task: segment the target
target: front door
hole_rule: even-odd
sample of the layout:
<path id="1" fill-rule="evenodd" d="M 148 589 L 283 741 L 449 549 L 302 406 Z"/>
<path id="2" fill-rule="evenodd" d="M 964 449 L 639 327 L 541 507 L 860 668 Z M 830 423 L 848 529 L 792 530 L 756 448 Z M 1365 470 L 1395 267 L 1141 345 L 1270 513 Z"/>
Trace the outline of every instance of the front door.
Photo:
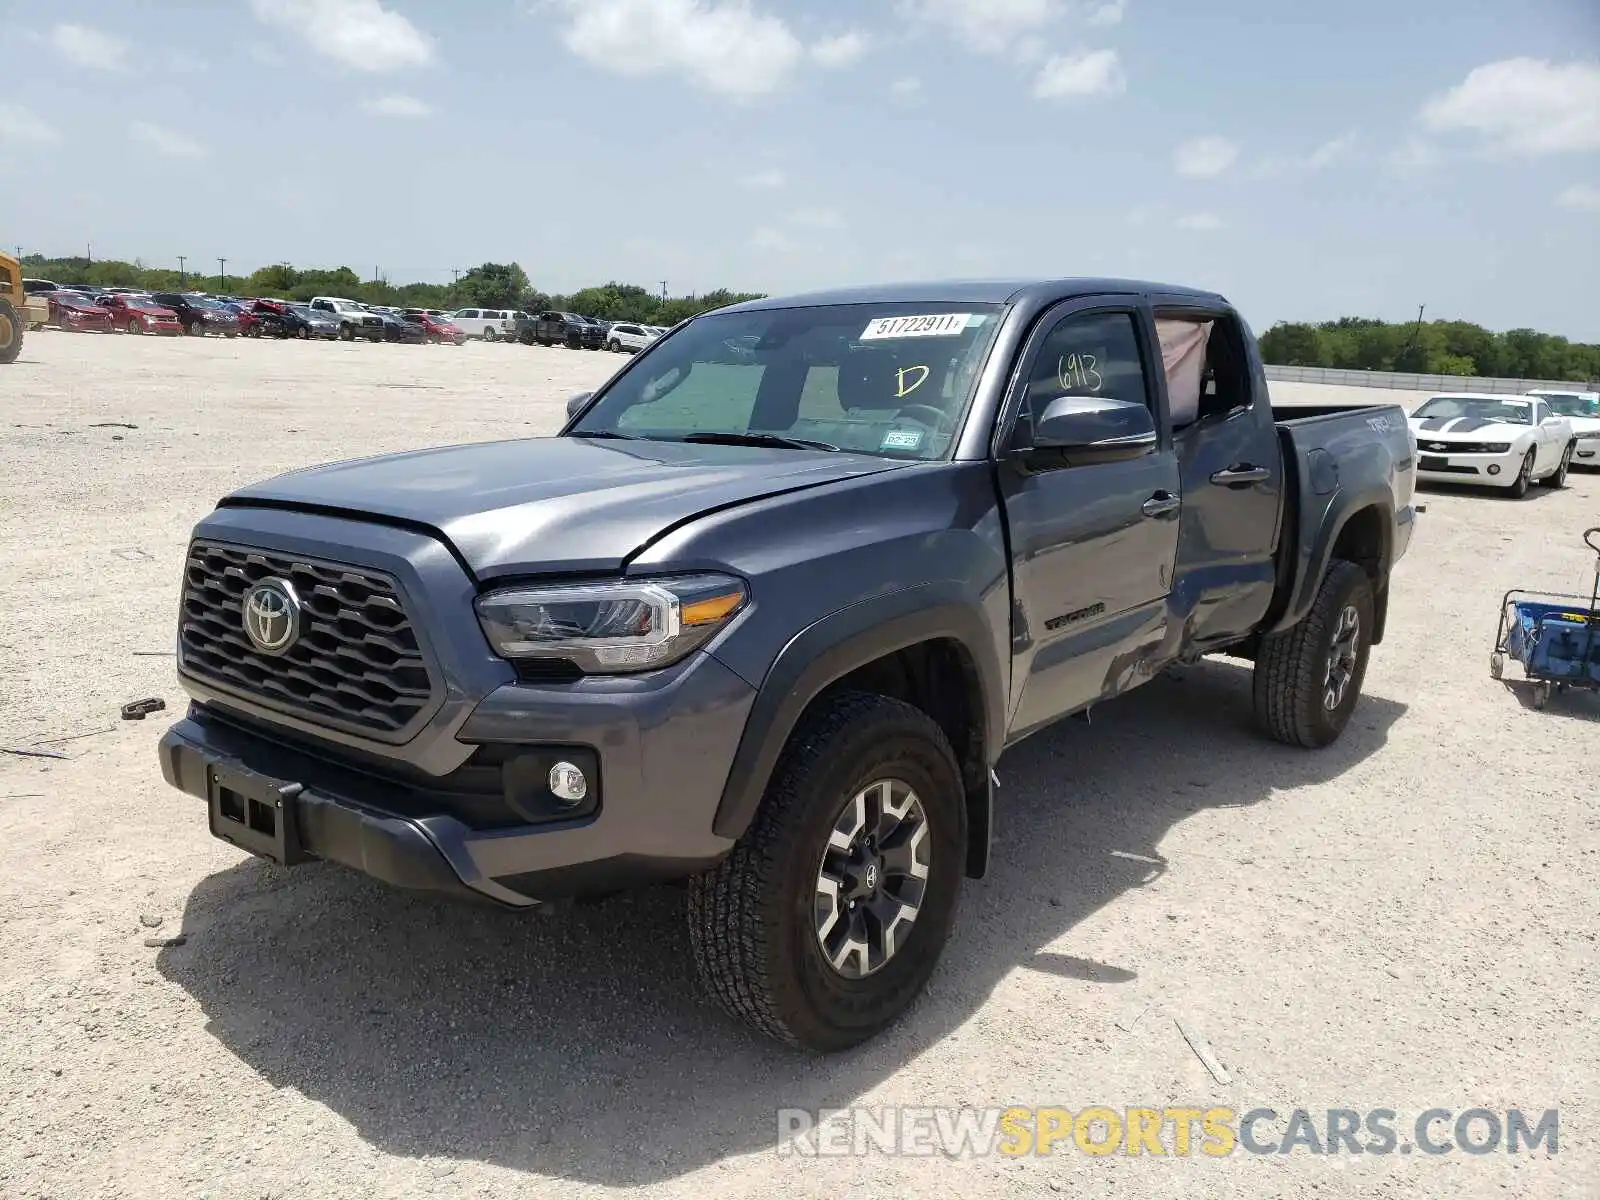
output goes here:
<path id="1" fill-rule="evenodd" d="M 1067 302 L 1044 315 L 1024 352 L 1024 371 L 1007 405 L 1001 445 L 1014 448 L 1030 445 L 1033 417 L 1062 395 L 1093 395 L 1147 403 L 1161 432 L 1159 446 L 1140 457 L 1116 462 L 1055 466 L 1033 463 L 1024 471 L 1013 458 L 1001 463 L 999 476 L 1011 539 L 1014 577 L 1012 735 L 1017 738 L 1061 716 L 1132 687 L 1149 676 L 1149 656 L 1161 645 L 1167 628 L 1167 602 L 1178 539 L 1180 504 L 1178 465 L 1165 424 L 1152 364 L 1158 363 L 1149 326 L 1135 301 L 1119 298 L 1102 302 L 1091 299 Z"/>

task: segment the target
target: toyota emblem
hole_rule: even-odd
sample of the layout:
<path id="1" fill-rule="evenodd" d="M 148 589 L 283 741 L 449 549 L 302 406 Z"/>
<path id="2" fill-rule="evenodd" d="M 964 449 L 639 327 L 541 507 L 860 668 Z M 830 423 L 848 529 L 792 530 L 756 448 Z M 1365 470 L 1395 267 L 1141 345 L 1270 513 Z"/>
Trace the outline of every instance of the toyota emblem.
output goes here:
<path id="1" fill-rule="evenodd" d="M 246 593 L 242 603 L 242 623 L 246 634 L 255 648 L 264 653 L 276 655 L 286 651 L 297 641 L 300 631 L 302 606 L 292 584 L 282 579 L 269 579 L 257 584 Z"/>

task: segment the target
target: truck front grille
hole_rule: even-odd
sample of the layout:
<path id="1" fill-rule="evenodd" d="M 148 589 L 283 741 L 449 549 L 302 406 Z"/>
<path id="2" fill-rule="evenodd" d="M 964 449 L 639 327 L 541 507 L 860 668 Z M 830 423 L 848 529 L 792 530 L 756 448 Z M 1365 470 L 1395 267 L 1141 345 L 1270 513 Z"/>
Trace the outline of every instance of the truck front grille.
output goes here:
<path id="1" fill-rule="evenodd" d="M 395 581 L 384 573 L 249 548 L 195 541 L 187 559 L 180 625 L 180 665 L 185 672 L 218 687 L 317 723 L 385 738 L 403 733 L 429 711 L 435 695 L 434 682 Z M 299 638 L 277 655 L 260 652 L 245 632 L 243 614 L 246 594 L 258 583 L 273 578 L 290 582 L 303 608 Z"/>

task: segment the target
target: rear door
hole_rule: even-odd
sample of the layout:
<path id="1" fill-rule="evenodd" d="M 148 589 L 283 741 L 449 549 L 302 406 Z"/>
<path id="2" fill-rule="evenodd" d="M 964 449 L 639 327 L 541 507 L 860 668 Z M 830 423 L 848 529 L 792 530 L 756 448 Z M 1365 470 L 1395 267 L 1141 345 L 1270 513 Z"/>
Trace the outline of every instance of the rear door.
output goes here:
<path id="1" fill-rule="evenodd" d="M 1030 336 L 998 433 L 1002 461 L 997 473 L 1010 535 L 1014 577 L 1012 732 L 1014 738 L 1145 680 L 1167 631 L 1167 599 L 1178 538 L 1180 505 L 1178 464 L 1164 420 L 1153 332 L 1137 296 L 1070 300 L 1046 312 Z M 1135 459 L 1071 466 L 1036 462 L 1024 452 L 1032 443 L 1032 420 L 1053 400 L 1064 395 L 1093 395 L 1146 403 L 1161 434 L 1157 447 Z"/>
<path id="2" fill-rule="evenodd" d="M 1153 314 L 1163 351 L 1162 385 L 1167 393 L 1184 501 L 1173 589 L 1174 610 L 1188 621 L 1187 642 L 1197 646 L 1230 642 L 1251 632 L 1269 609 L 1275 589 L 1278 528 L 1284 508 L 1285 473 L 1264 376 L 1249 350 L 1250 339 L 1238 316 L 1225 306 L 1205 307 L 1185 298 L 1152 297 Z"/>

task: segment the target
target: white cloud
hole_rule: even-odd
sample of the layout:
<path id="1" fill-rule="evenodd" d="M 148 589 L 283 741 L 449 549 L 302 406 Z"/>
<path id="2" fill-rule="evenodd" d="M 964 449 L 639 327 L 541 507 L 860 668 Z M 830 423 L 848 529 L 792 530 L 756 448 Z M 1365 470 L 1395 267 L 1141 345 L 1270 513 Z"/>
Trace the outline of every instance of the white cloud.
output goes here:
<path id="1" fill-rule="evenodd" d="M 55 129 L 33 111 L 21 105 L 9 104 L 0 104 L 0 142 L 52 143 L 60 140 L 60 136 Z"/>
<path id="2" fill-rule="evenodd" d="M 821 66 L 833 68 L 848 66 L 861 58 L 868 50 L 868 39 L 858 31 L 849 31 L 843 34 L 814 43 L 810 49 L 811 58 Z"/>
<path id="3" fill-rule="evenodd" d="M 788 219 L 792 224 L 817 229 L 839 229 L 844 227 L 846 221 L 838 211 L 828 208 L 804 208 L 790 213 Z"/>
<path id="4" fill-rule="evenodd" d="M 1324 142 L 1313 151 L 1306 160 L 1306 165 L 1313 170 L 1321 170 L 1348 156 L 1357 140 L 1353 133 L 1346 133 L 1340 136 Z"/>
<path id="5" fill-rule="evenodd" d="M 780 230 L 768 226 L 759 228 L 751 235 L 750 244 L 753 249 L 768 253 L 779 254 L 793 252 L 797 247 L 797 243 L 791 238 Z"/>
<path id="6" fill-rule="evenodd" d="M 1470 133 L 1482 137 L 1494 151 L 1511 154 L 1536 155 L 1600 149 L 1600 62 L 1557 63 L 1524 57 L 1496 61 L 1473 69 L 1460 84 L 1428 100 L 1419 116 L 1424 129 L 1434 133 Z"/>
<path id="7" fill-rule="evenodd" d="M 91 69 L 114 72 L 126 71 L 129 44 L 123 40 L 89 27 L 67 23 L 53 26 L 48 36 L 49 43 L 61 56 L 76 65 Z"/>
<path id="8" fill-rule="evenodd" d="M 134 121 L 129 128 L 130 135 L 134 140 L 149 146 L 160 153 L 172 157 L 201 157 L 205 152 L 203 147 L 187 136 L 169 128 L 145 121 Z"/>
<path id="9" fill-rule="evenodd" d="M 1113 26 L 1121 22 L 1125 16 L 1127 5 L 1127 0 L 1107 0 L 1091 11 L 1086 22 L 1092 27 L 1106 27 Z"/>
<path id="10" fill-rule="evenodd" d="M 1179 175 L 1189 178 L 1212 178 L 1222 175 L 1234 165 L 1240 156 L 1239 146 L 1227 139 L 1217 136 L 1203 136 L 1186 141 L 1177 148 L 1174 158 L 1175 169 Z"/>
<path id="11" fill-rule="evenodd" d="M 1556 204 L 1561 207 L 1575 211 L 1600 213 L 1600 188 L 1592 185 L 1579 184 L 1570 186 L 1562 190 L 1556 197 Z"/>
<path id="12" fill-rule="evenodd" d="M 899 8 L 903 15 L 944 29 L 962 43 L 980 51 L 992 53 L 1004 51 L 1021 37 L 1047 26 L 1061 15 L 1064 7 L 1059 0 L 900 0 Z"/>
<path id="13" fill-rule="evenodd" d="M 1126 90 L 1126 77 L 1116 50 L 1105 49 L 1054 56 L 1044 63 L 1035 79 L 1033 93 L 1036 98 L 1047 99 L 1120 94 Z"/>
<path id="14" fill-rule="evenodd" d="M 1223 226 L 1222 220 L 1214 214 L 1208 213 L 1197 213 L 1179 217 L 1175 222 L 1176 227 L 1186 230 L 1206 232 L 1218 230 Z"/>
<path id="15" fill-rule="evenodd" d="M 435 58 L 434 42 L 401 14 L 386 9 L 379 0 L 250 0 L 257 20 L 297 36 L 316 54 L 356 70 L 376 73 L 426 65 Z"/>
<path id="16" fill-rule="evenodd" d="M 770 190 L 782 187 L 786 182 L 786 176 L 782 171 L 776 168 L 768 168 L 743 177 L 738 181 L 745 187 L 756 189 Z"/>
<path id="17" fill-rule="evenodd" d="M 894 81 L 889 88 L 891 98 L 895 103 L 905 106 L 916 104 L 921 98 L 923 85 L 920 79 L 916 77 L 904 77 Z"/>
<path id="18" fill-rule="evenodd" d="M 363 100 L 360 106 L 363 111 L 371 115 L 402 119 L 418 119 L 430 116 L 434 110 L 427 103 L 415 97 L 402 94 L 392 94 Z"/>
<path id="19" fill-rule="evenodd" d="M 621 75 L 637 77 L 675 75 L 708 92 L 734 97 L 748 97 L 775 91 L 784 85 L 805 54 L 800 41 L 782 19 L 755 11 L 746 0 L 555 0 L 569 13 L 570 22 L 562 36 L 568 50 L 597 66 Z"/>
<path id="20" fill-rule="evenodd" d="M 1438 166 L 1443 160 L 1443 155 L 1435 145 L 1425 139 L 1413 136 L 1408 138 L 1389 153 L 1388 160 L 1389 167 L 1404 174 L 1414 174 L 1429 171 Z"/>

